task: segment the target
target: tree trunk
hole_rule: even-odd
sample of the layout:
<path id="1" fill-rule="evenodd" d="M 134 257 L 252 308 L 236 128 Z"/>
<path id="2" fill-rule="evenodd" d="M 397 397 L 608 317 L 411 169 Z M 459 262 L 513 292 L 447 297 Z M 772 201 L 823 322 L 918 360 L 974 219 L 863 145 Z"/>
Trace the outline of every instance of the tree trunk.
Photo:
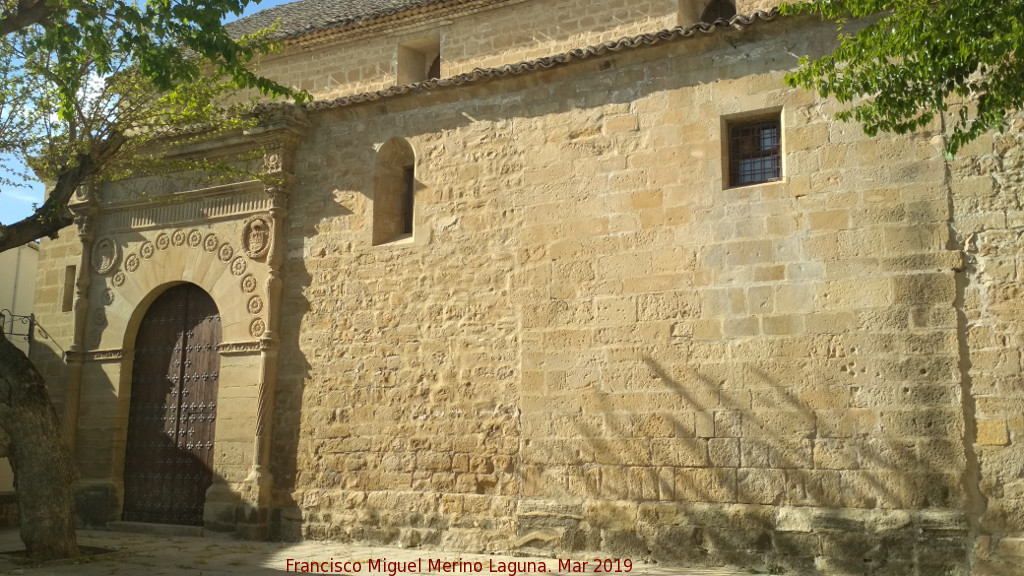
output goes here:
<path id="1" fill-rule="evenodd" d="M 63 440 L 62 428 L 48 395 L 43 378 L 24 354 L 4 337 L 0 335 L 0 428 L 9 437 L 8 456 L 14 475 L 15 488 L 18 498 L 21 536 L 29 557 L 38 560 L 73 557 L 79 554 L 75 533 L 74 492 L 77 471 L 68 449 Z"/>

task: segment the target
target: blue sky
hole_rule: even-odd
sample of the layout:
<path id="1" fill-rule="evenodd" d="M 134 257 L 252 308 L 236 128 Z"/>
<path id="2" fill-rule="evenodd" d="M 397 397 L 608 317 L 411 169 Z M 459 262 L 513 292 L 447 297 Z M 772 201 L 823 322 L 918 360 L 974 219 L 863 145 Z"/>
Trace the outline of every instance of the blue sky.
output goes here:
<path id="1" fill-rule="evenodd" d="M 10 224 L 29 216 L 33 211 L 32 205 L 43 203 L 43 185 L 38 182 L 30 182 L 24 187 L 0 187 L 0 223 Z M 273 6 L 289 3 L 295 0 L 263 0 L 262 2 L 249 4 L 242 15 L 248 15 Z"/>
<path id="2" fill-rule="evenodd" d="M 249 4 L 243 14 L 243 16 L 252 14 L 261 10 L 280 5 L 294 2 L 295 0 L 264 0 L 258 3 L 253 2 Z"/>

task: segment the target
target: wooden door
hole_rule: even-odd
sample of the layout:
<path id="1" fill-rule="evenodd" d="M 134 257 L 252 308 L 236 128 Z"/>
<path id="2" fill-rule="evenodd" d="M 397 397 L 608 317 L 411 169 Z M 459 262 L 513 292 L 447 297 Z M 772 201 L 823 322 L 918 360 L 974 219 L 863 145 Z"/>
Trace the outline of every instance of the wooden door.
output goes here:
<path id="1" fill-rule="evenodd" d="M 216 305 L 206 292 L 193 284 L 182 284 L 169 289 L 153 302 L 140 325 L 136 339 L 124 478 L 123 520 L 186 525 L 202 525 L 205 494 L 213 479 L 212 468 L 219 366 L 220 318 Z"/>

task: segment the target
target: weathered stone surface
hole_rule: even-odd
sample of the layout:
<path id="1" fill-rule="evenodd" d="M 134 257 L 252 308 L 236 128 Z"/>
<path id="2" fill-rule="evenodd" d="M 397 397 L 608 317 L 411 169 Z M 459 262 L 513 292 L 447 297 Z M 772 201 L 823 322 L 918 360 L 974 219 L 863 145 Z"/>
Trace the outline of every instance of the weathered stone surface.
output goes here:
<path id="1" fill-rule="evenodd" d="M 835 104 L 783 85 L 793 54 L 829 51 L 834 29 L 799 18 L 610 53 L 547 70 L 307 112 L 309 127 L 287 152 L 287 216 L 273 226 L 280 252 L 261 256 L 258 217 L 271 217 L 271 188 L 196 189 L 190 184 L 158 187 L 151 205 L 127 183 L 103 192 L 115 204 L 99 205 L 98 230 L 123 249 L 119 263 L 103 274 L 92 268 L 76 450 L 85 483 L 121 482 L 135 326 L 151 300 L 172 282 L 192 281 L 214 296 L 225 326 L 215 465 L 219 489 L 206 502 L 210 526 L 229 530 L 238 517 L 283 539 L 324 538 L 487 551 L 510 549 L 589 550 L 673 561 L 784 566 L 796 573 L 921 575 L 1024 569 L 1018 542 L 1024 535 L 1022 335 L 1020 271 L 1024 267 L 1024 120 L 967 148 L 952 162 L 943 161 L 939 124 L 913 135 L 865 137 L 857 126 L 834 121 Z M 520 3 L 424 23 L 393 22 L 342 41 L 290 45 L 283 55 L 263 62 L 267 72 L 325 98 L 387 88 L 397 80 L 397 46 L 438 38 L 443 77 L 692 22 L 698 2 L 593 2 L 584 16 L 570 2 Z M 724 165 L 730 121 L 777 114 L 784 134 L 781 180 L 731 188 Z M 37 318 L 58 343 L 75 340 L 75 315 L 62 311 L 61 273 L 90 253 L 70 230 L 42 243 Z M 375 166 L 398 138 L 413 152 L 413 232 L 383 242 L 372 233 L 385 203 Z M 44 342 L 34 354 L 60 404 L 72 379 L 59 353 Z M 772 2 L 738 2 L 741 14 Z M 267 374 L 280 379 L 268 398 Z"/>

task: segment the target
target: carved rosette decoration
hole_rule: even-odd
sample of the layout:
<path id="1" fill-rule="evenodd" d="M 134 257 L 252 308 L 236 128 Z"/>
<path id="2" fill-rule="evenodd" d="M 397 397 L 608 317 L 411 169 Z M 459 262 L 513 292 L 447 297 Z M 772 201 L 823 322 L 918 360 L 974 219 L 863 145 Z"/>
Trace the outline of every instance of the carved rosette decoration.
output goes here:
<path id="1" fill-rule="evenodd" d="M 177 229 L 172 232 L 159 232 L 153 240 L 141 239 L 138 249 L 121 257 L 121 249 L 111 238 L 106 238 L 97 243 L 94 265 L 105 274 L 111 274 L 111 284 L 116 288 L 123 286 L 129 274 L 137 272 L 145 261 L 152 260 L 157 251 L 165 251 L 174 248 L 202 250 L 216 255 L 217 260 L 223 264 L 231 274 L 239 278 L 238 287 L 245 296 L 238 302 L 244 302 L 245 310 L 250 316 L 249 332 L 253 337 L 261 338 L 267 330 L 267 321 L 259 316 L 267 308 L 264 296 L 257 294 L 260 286 L 257 276 L 249 272 L 250 257 L 265 258 L 272 242 L 272 229 L 268 216 L 256 215 L 245 220 L 242 237 L 243 248 L 238 250 L 228 242 L 221 242 L 215 233 L 202 231 L 198 229 Z M 106 325 L 105 309 L 101 308 L 92 313 L 92 330 L 102 330 Z M 101 295 L 104 306 L 108 306 L 114 301 L 116 292 L 110 288 Z M 88 338 L 92 347 L 99 345 L 99 335 L 94 336 L 90 333 Z"/>
<path id="2" fill-rule="evenodd" d="M 113 271 L 119 265 L 121 257 L 121 249 L 119 245 L 110 238 L 102 238 L 93 246 L 92 261 L 95 272 L 101 275 L 106 275 Z"/>
<path id="3" fill-rule="evenodd" d="M 241 289 L 246 293 L 252 293 L 256 290 L 258 286 L 258 282 L 256 278 L 252 274 L 248 274 L 243 277 L 240 283 Z"/>
<path id="4" fill-rule="evenodd" d="M 246 272 L 247 264 L 245 258 L 241 256 L 238 256 L 231 262 L 230 267 L 231 272 L 236 276 L 240 276 Z"/>
<path id="5" fill-rule="evenodd" d="M 220 261 L 226 263 L 232 274 L 236 276 L 246 275 L 240 285 L 244 292 L 250 293 L 256 290 L 257 284 L 255 277 L 251 274 L 246 274 L 248 267 L 247 257 L 238 254 L 230 243 L 221 243 L 215 232 L 205 234 L 197 229 L 186 230 L 176 229 L 170 234 L 163 232 L 159 233 L 154 241 L 143 240 L 139 247 L 138 253 L 129 253 L 123 260 L 123 269 L 117 271 L 113 278 L 113 285 L 122 286 L 125 279 L 125 272 L 132 273 L 138 270 L 142 261 L 151 259 L 158 250 L 166 250 L 172 247 L 181 247 L 200 248 L 208 252 L 215 253 Z M 121 259 L 121 248 L 109 238 L 105 238 L 96 244 L 94 265 L 99 273 L 106 274 L 116 269 Z M 269 226 L 265 217 L 251 217 L 248 222 L 256 222 L 256 244 L 265 255 L 268 244 Z"/>
<path id="6" fill-rule="evenodd" d="M 132 253 L 125 258 L 125 262 L 124 267 L 126 271 L 130 273 L 134 273 L 138 268 L 140 264 L 140 260 L 137 254 Z"/>
<path id="7" fill-rule="evenodd" d="M 255 318 L 250 325 L 250 335 L 254 337 L 258 337 L 262 336 L 266 329 L 266 325 L 264 321 L 260 318 Z"/>
<path id="8" fill-rule="evenodd" d="M 243 226 L 241 238 L 242 249 L 248 257 L 254 260 L 260 260 L 266 256 L 273 241 L 273 230 L 267 217 L 260 215 L 250 217 L 246 220 Z"/>
<path id="9" fill-rule="evenodd" d="M 247 308 L 250 313 L 254 315 L 259 314 L 263 309 L 263 301 L 258 295 L 254 295 L 249 299 Z"/>
<path id="10" fill-rule="evenodd" d="M 140 254 L 142 258 L 148 260 L 154 255 L 155 251 L 155 247 L 152 242 L 146 241 L 141 245 L 140 250 Z"/>

